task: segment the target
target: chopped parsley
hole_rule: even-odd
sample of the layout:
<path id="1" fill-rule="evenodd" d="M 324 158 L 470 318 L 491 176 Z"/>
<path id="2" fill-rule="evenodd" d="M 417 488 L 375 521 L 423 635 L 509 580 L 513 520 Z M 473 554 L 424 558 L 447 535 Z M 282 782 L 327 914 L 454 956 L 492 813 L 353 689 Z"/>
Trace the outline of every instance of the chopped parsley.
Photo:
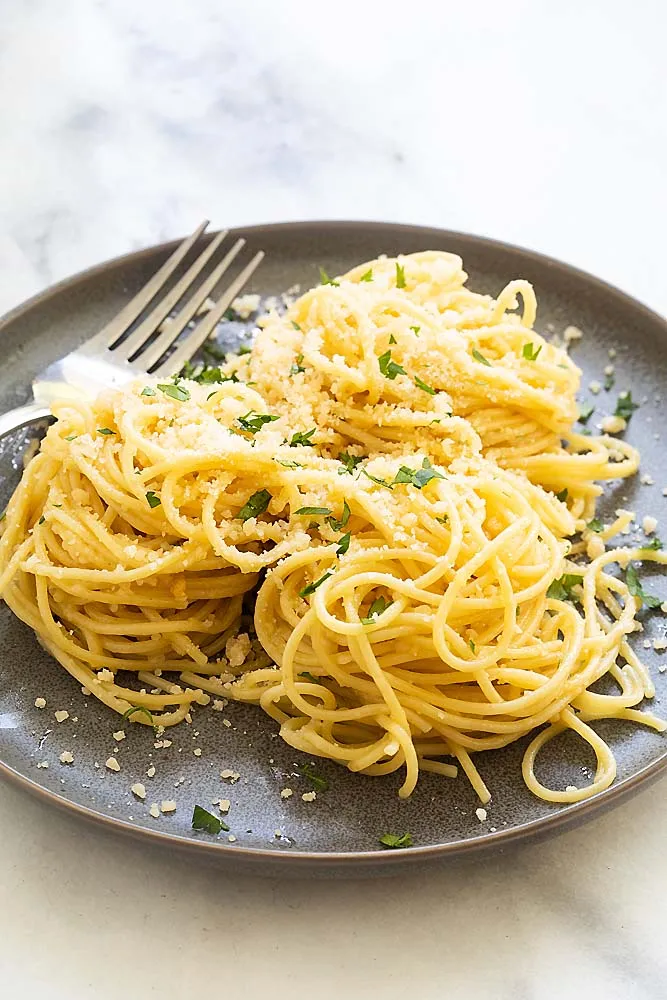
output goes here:
<path id="1" fill-rule="evenodd" d="M 142 706 L 133 706 L 124 712 L 122 718 L 127 721 L 131 716 L 137 713 L 141 713 L 146 715 L 153 726 L 154 722 L 153 717 L 150 711 Z"/>
<path id="2" fill-rule="evenodd" d="M 309 781 L 313 789 L 317 791 L 326 791 L 328 787 L 328 780 L 315 771 L 312 764 L 305 764 L 300 767 L 301 775 L 307 780 Z"/>
<path id="3" fill-rule="evenodd" d="M 556 492 L 556 497 L 559 501 L 563 502 L 567 501 L 568 497 L 568 491 L 567 487 L 557 493 Z"/>
<path id="4" fill-rule="evenodd" d="M 472 357 L 477 361 L 485 366 L 492 367 L 492 363 L 475 348 L 473 348 L 472 353 Z"/>
<path id="5" fill-rule="evenodd" d="M 344 554 L 348 551 L 352 533 L 348 532 L 339 538 L 338 545 L 336 551 L 336 555 L 340 556 Z"/>
<path id="6" fill-rule="evenodd" d="M 594 405 L 588 405 L 580 408 L 579 414 L 577 419 L 580 424 L 585 425 L 587 424 L 589 420 L 595 409 Z"/>
<path id="7" fill-rule="evenodd" d="M 387 848 L 394 849 L 407 848 L 413 846 L 413 840 L 411 834 L 407 832 L 402 834 L 385 833 L 379 837 L 379 843 Z"/>
<path id="8" fill-rule="evenodd" d="M 635 410 L 639 408 L 639 404 L 633 402 L 631 393 L 629 390 L 619 394 L 614 415 L 622 418 L 628 422 Z"/>
<path id="9" fill-rule="evenodd" d="M 186 401 L 191 398 L 189 390 L 179 385 L 171 383 L 157 384 L 157 388 L 163 392 L 167 396 L 179 401 Z"/>
<path id="10" fill-rule="evenodd" d="M 443 473 L 432 467 L 430 461 L 426 458 L 424 458 L 421 469 L 413 470 L 405 466 L 401 466 L 394 479 L 393 484 L 409 484 L 421 489 L 433 479 L 445 479 L 446 477 Z"/>
<path id="11" fill-rule="evenodd" d="M 218 348 L 209 342 L 207 342 L 202 345 L 201 351 L 207 356 L 216 361 L 224 361 L 226 358 L 226 354 Z"/>
<path id="12" fill-rule="evenodd" d="M 112 435 L 116 434 L 116 432 L 109 428 L 105 427 L 103 428 L 97 428 L 98 433 L 99 433 L 103 435 Z"/>
<path id="13" fill-rule="evenodd" d="M 252 346 L 248 344 L 240 344 L 238 348 L 237 355 L 246 355 L 252 353 Z"/>
<path id="14" fill-rule="evenodd" d="M 66 441 L 70 442 L 77 438 L 78 435 L 74 434 L 70 434 L 72 435 L 68 435 L 65 439 Z"/>
<path id="15" fill-rule="evenodd" d="M 42 515 L 39 520 L 38 523 L 38 525 L 43 525 L 41 524 L 45 523 L 45 517 Z"/>
<path id="16" fill-rule="evenodd" d="M 192 375 L 191 379 L 200 384 L 213 384 L 227 382 L 239 382 L 238 376 L 234 373 L 229 376 L 224 375 L 219 366 L 205 366 L 197 373 Z"/>
<path id="17" fill-rule="evenodd" d="M 155 390 L 149 386 L 145 386 L 142 391 L 140 395 L 143 396 L 156 396 Z"/>
<path id="18" fill-rule="evenodd" d="M 559 578 L 553 581 L 548 588 L 546 596 L 553 599 L 565 601 L 566 600 L 574 600 L 572 592 L 573 587 L 581 584 L 583 578 L 581 575 L 565 573 Z"/>
<path id="19" fill-rule="evenodd" d="M 373 272 L 372 267 L 362 275 L 359 279 L 360 282 L 368 282 L 373 280 Z"/>
<path id="20" fill-rule="evenodd" d="M 387 601 L 383 595 L 374 600 L 369 609 L 368 616 L 361 619 L 363 624 L 374 624 L 379 616 L 391 606 L 394 602 L 392 601 Z"/>
<path id="21" fill-rule="evenodd" d="M 449 515 L 445 514 L 441 516 L 436 516 L 435 520 L 443 524 L 447 524 L 449 521 Z"/>
<path id="22" fill-rule="evenodd" d="M 302 466 L 295 462 L 287 460 L 274 459 L 277 463 L 284 467 L 289 469 L 293 469 L 302 468 Z"/>
<path id="23" fill-rule="evenodd" d="M 389 344 L 391 345 L 395 345 L 397 343 L 396 339 L 393 334 L 390 334 L 389 340 Z"/>
<path id="24" fill-rule="evenodd" d="M 295 363 L 291 365 L 289 374 L 294 375 L 300 373 L 305 372 L 306 369 L 302 366 L 301 362 L 303 361 L 303 354 L 301 353 L 297 355 Z"/>
<path id="25" fill-rule="evenodd" d="M 388 350 L 378 358 L 378 362 L 381 374 L 393 381 L 399 373 L 405 375 L 407 374 L 403 367 L 391 359 L 391 351 Z"/>
<path id="26" fill-rule="evenodd" d="M 304 506 L 293 512 L 297 515 L 320 515 L 324 516 L 332 514 L 332 510 L 326 507 L 308 506 Z"/>
<path id="27" fill-rule="evenodd" d="M 260 431 L 264 425 L 279 419 L 277 415 L 254 413 L 256 412 L 251 410 L 242 417 L 237 418 L 237 422 L 244 431 L 254 434 Z"/>
<path id="28" fill-rule="evenodd" d="M 586 528 L 590 531 L 597 533 L 603 532 L 604 528 L 604 524 L 600 518 L 595 517 L 587 523 Z"/>
<path id="29" fill-rule="evenodd" d="M 346 473 L 352 474 L 358 464 L 364 459 L 361 457 L 351 455 L 347 452 L 341 452 L 338 456 L 338 460 L 342 466 L 338 471 L 339 476 Z"/>
<path id="30" fill-rule="evenodd" d="M 421 328 L 417 325 L 413 325 L 409 327 L 413 332 L 414 332 L 416 336 L 418 336 Z"/>
<path id="31" fill-rule="evenodd" d="M 644 550 L 653 551 L 658 551 L 662 550 L 662 542 L 657 536 L 653 536 L 649 542 L 638 547 Z"/>
<path id="32" fill-rule="evenodd" d="M 302 329 L 299 324 L 294 321 L 291 321 L 292 327 L 296 330 L 302 333 Z"/>
<path id="33" fill-rule="evenodd" d="M 155 492 L 151 490 L 146 493 L 146 499 L 150 508 L 155 508 L 161 505 L 161 499 Z"/>
<path id="34" fill-rule="evenodd" d="M 236 518 L 245 521 L 251 518 L 255 518 L 265 512 L 268 506 L 272 496 L 268 490 L 263 489 L 252 494 L 236 516 Z"/>
<path id="35" fill-rule="evenodd" d="M 312 683 L 321 684 L 322 682 L 320 679 L 315 677 L 310 671 L 303 671 L 298 674 L 299 677 L 303 677 L 312 682 Z"/>
<path id="36" fill-rule="evenodd" d="M 476 646 L 473 640 L 469 640 L 468 644 L 473 654 L 477 653 L 476 652 Z"/>
<path id="37" fill-rule="evenodd" d="M 605 376 L 604 387 L 604 391 L 610 391 L 613 387 L 615 383 L 615 377 L 613 373 L 610 373 Z"/>
<path id="38" fill-rule="evenodd" d="M 401 289 L 406 287 L 405 274 L 404 266 L 403 266 L 396 262 L 396 287 Z"/>
<path id="39" fill-rule="evenodd" d="M 536 361 L 542 349 L 542 344 L 536 350 L 532 342 L 530 343 L 524 344 L 522 351 L 523 358 L 529 361 Z"/>
<path id="40" fill-rule="evenodd" d="M 320 266 L 319 268 L 320 282 L 321 285 L 331 285 L 337 287 L 339 286 L 339 282 L 329 277 L 325 269 Z"/>
<path id="41" fill-rule="evenodd" d="M 319 579 L 307 585 L 301 590 L 299 592 L 299 596 L 306 597 L 312 594 L 328 579 L 333 575 L 334 571 L 335 570 L 331 569 L 325 572 Z"/>
<path id="42" fill-rule="evenodd" d="M 364 469 L 360 470 L 368 479 L 377 484 L 384 487 L 389 489 L 393 489 L 393 484 L 374 476 L 368 472 Z"/>
<path id="43" fill-rule="evenodd" d="M 414 381 L 416 386 L 425 392 L 431 395 L 435 395 L 437 390 L 427 384 L 423 381 L 417 376 L 415 376 Z"/>
<path id="44" fill-rule="evenodd" d="M 308 446 L 312 445 L 311 439 L 316 431 L 316 427 L 314 427 L 306 432 L 295 432 L 292 437 L 289 443 L 290 447 L 303 446 Z"/>
<path id="45" fill-rule="evenodd" d="M 201 806 L 195 804 L 192 819 L 192 829 L 205 831 L 210 834 L 217 835 L 223 830 L 228 831 L 229 827 L 220 819 Z"/>
<path id="46" fill-rule="evenodd" d="M 645 593 L 640 583 L 636 569 L 631 563 L 627 568 L 626 573 L 626 584 L 631 595 L 639 599 L 642 604 L 649 608 L 658 608 L 662 603 L 659 597 Z"/>
<path id="47" fill-rule="evenodd" d="M 327 519 L 329 524 L 334 531 L 341 531 L 347 524 L 351 513 L 350 508 L 346 500 L 343 502 L 343 511 L 340 520 L 330 517 Z"/>

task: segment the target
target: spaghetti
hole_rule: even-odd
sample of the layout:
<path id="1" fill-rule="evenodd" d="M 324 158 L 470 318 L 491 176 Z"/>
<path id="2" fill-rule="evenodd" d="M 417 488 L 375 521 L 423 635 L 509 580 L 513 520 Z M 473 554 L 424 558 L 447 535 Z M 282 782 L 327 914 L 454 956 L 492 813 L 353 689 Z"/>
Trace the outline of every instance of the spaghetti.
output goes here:
<path id="1" fill-rule="evenodd" d="M 664 731 L 664 721 L 636 707 L 655 693 L 650 676 L 629 645 L 640 603 L 637 589 L 608 569 L 635 560 L 667 561 L 661 550 L 604 547 L 632 518 L 626 513 L 594 537 L 588 527 L 600 489 L 595 480 L 631 475 L 638 467 L 638 453 L 623 441 L 574 433 L 579 371 L 567 355 L 534 332 L 535 297 L 527 282 L 513 282 L 495 299 L 468 291 L 459 257 L 433 252 L 363 265 L 306 293 L 283 314 L 266 317 L 250 355 L 165 385 L 149 379 L 91 402 L 65 400 L 53 408 L 56 419 L 8 505 L 0 546 L 0 594 L 63 666 L 106 705 L 142 724 L 174 725 L 213 695 L 259 704 L 277 723 L 288 744 L 373 776 L 402 771 L 401 796 L 412 793 L 421 769 L 453 778 L 461 768 L 483 803 L 491 796 L 473 760 L 476 751 L 497 749 L 534 732 L 522 765 L 526 785 L 543 800 L 573 802 L 607 787 L 615 778 L 614 754 L 590 724 L 601 718 L 626 719 Z M 549 789 L 536 776 L 535 761 L 543 744 L 567 728 L 590 744 L 598 760 L 594 780 L 584 788 Z M 240 655 L 230 655 L 247 615 L 243 598 L 254 592 L 254 637 Z M 614 695 L 590 690 L 604 676 L 616 683 Z"/>

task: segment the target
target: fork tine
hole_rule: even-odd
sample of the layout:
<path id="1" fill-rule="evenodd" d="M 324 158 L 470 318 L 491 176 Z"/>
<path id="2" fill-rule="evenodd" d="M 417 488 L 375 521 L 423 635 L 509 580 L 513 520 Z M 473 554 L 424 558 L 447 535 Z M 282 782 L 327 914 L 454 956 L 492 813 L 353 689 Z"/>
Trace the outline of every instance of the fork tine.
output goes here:
<path id="1" fill-rule="evenodd" d="M 168 294 L 159 300 L 156 305 L 135 330 L 113 350 L 115 356 L 124 360 L 128 361 L 139 352 L 145 341 L 152 336 L 172 310 L 193 284 L 197 277 L 219 247 L 227 234 L 225 230 L 216 236 L 195 260 L 186 272 Z"/>
<path id="2" fill-rule="evenodd" d="M 147 370 L 153 365 L 157 363 L 165 352 L 175 341 L 190 320 L 196 315 L 197 311 L 218 283 L 224 273 L 245 244 L 245 239 L 239 238 L 208 278 L 197 289 L 175 317 L 165 327 L 154 341 L 148 345 L 145 351 L 134 359 L 136 363 L 140 364 Z"/>
<path id="3" fill-rule="evenodd" d="M 239 274 L 217 301 L 215 307 L 205 316 L 185 339 L 179 345 L 172 355 L 161 364 L 152 374 L 161 376 L 174 374 L 180 370 L 186 361 L 190 359 L 211 333 L 228 307 L 249 279 L 264 258 L 264 251 L 259 251 Z"/>
<path id="4" fill-rule="evenodd" d="M 208 220 L 204 220 L 193 234 L 184 240 L 175 250 L 167 260 L 125 307 L 97 334 L 88 341 L 85 346 L 111 346 L 128 328 L 152 300 L 165 282 L 176 269 L 192 247 L 202 235 L 209 224 Z"/>

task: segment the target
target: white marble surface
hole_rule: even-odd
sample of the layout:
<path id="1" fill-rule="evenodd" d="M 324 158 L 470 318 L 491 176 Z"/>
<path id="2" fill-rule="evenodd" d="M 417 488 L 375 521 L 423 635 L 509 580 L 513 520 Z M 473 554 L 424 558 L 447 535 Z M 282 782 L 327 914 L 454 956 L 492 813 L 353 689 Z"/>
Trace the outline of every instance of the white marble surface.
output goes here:
<path id="1" fill-rule="evenodd" d="M 221 224 L 319 217 L 394 219 L 465 229 L 539 248 L 601 275 L 667 313 L 663 231 L 667 217 L 666 10 L 663 0 L 522 0 L 305 3 L 141 0 L 4 0 L 0 5 L 0 307 L 6 308 L 68 273 L 128 249 L 185 233 L 204 215 Z M 642 1000 L 667 996 L 664 940 L 667 807 L 664 780 L 614 812 L 557 839 L 490 860 L 389 881 L 329 884 L 250 881 L 188 866 L 139 846 L 103 837 L 2 785 L 0 789 L 0 995 L 44 1000 L 224 996 L 350 997 L 551 1000 L 599 995 L 609 1000 Z"/>

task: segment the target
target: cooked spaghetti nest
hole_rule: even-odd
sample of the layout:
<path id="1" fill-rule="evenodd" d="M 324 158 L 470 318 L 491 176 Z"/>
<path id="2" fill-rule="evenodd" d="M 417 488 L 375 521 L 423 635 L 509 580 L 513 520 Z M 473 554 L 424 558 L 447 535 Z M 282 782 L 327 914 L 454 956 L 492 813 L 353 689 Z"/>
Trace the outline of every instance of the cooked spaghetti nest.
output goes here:
<path id="1" fill-rule="evenodd" d="M 652 680 L 628 643 L 641 601 L 609 566 L 636 559 L 667 562 L 662 551 L 604 547 L 632 518 L 625 512 L 597 535 L 586 527 L 601 489 L 595 480 L 627 476 L 638 469 L 638 453 L 622 441 L 574 432 L 579 371 L 565 352 L 535 333 L 535 298 L 530 284 L 512 281 L 495 299 L 469 291 L 458 256 L 429 252 L 362 264 L 346 275 L 308 291 L 282 315 L 267 316 L 250 353 L 217 370 L 163 384 L 147 378 L 128 388 L 104 393 L 93 402 L 65 400 L 53 407 L 56 418 L 8 506 L 0 540 L 0 594 L 63 666 L 106 705 L 140 723 L 172 726 L 214 696 L 257 703 L 275 720 L 288 744 L 370 775 L 402 771 L 401 796 L 411 794 L 421 769 L 452 777 L 461 768 L 484 803 L 490 795 L 473 757 L 536 732 L 524 756 L 523 776 L 535 795 L 553 801 L 576 802 L 610 785 L 616 773 L 612 751 L 590 724 L 600 718 L 620 718 L 664 730 L 663 721 L 636 706 L 654 694 Z M 585 788 L 549 789 L 536 776 L 535 758 L 544 744 L 566 728 L 578 733 L 597 755 L 597 774 Z M 602 694 L 590 688 L 604 676 L 613 680 L 617 692 Z M 256 639 L 245 634 L 252 614 Z M 255 593 L 254 611 L 243 599 Z"/>

